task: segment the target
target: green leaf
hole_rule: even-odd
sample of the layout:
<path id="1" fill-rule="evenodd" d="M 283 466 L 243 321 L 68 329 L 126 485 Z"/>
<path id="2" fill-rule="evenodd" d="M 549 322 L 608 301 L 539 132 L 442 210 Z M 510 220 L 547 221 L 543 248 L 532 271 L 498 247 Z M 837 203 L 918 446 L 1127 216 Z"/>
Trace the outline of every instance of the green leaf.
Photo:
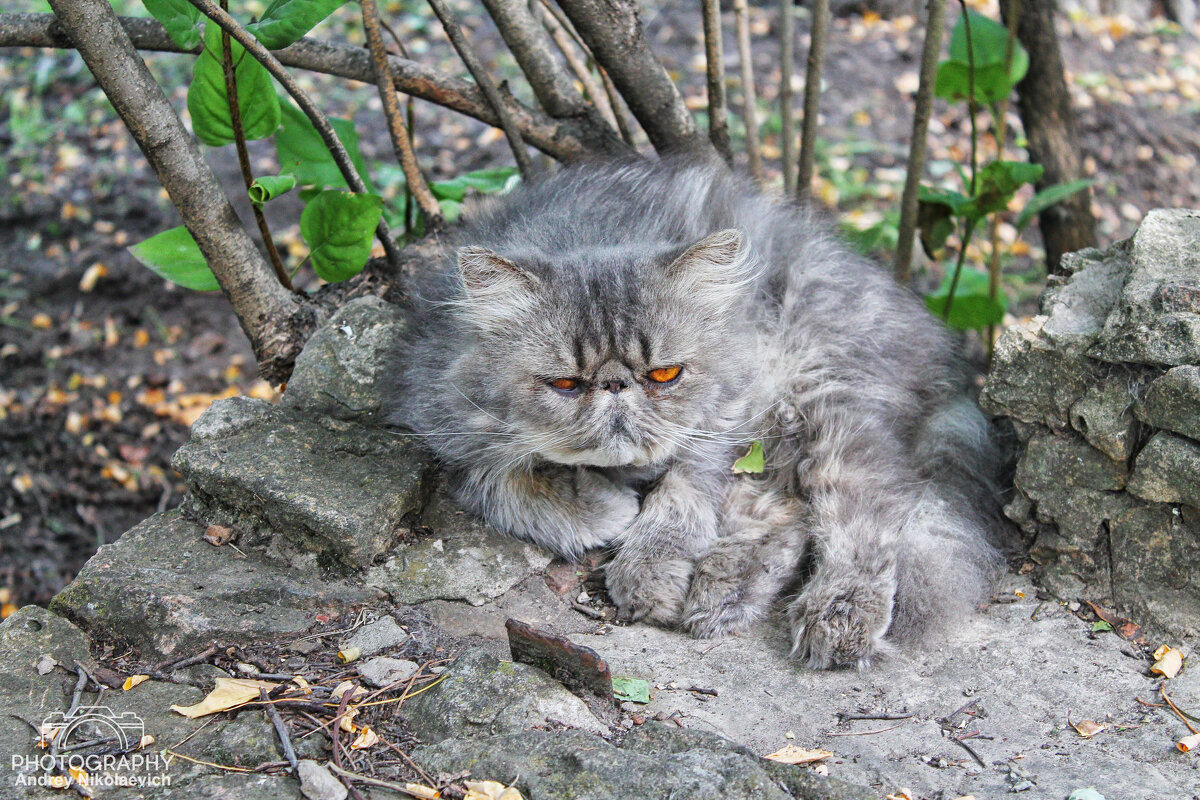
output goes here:
<path id="1" fill-rule="evenodd" d="M 1004 66 L 1008 35 L 1007 28 L 998 22 L 970 10 L 969 15 L 972 48 L 974 60 L 975 98 L 977 102 L 993 104 L 1008 96 L 1014 87 L 1027 73 L 1029 61 L 1028 53 L 1019 42 L 1014 41 L 1010 68 L 1006 73 Z M 966 26 L 960 16 L 951 36 L 948 60 L 939 64 L 934 90 L 936 95 L 950 101 L 969 97 L 971 68 L 968 54 Z"/>
<path id="2" fill-rule="evenodd" d="M 974 206 L 979 218 L 993 212 L 1005 209 L 1017 190 L 1024 185 L 1035 183 L 1045 171 L 1041 165 L 1024 162 L 1004 161 L 997 160 L 988 163 L 979 173 Z"/>
<path id="3" fill-rule="evenodd" d="M 468 189 L 474 189 L 484 194 L 501 194 L 512 190 L 520 180 L 518 170 L 514 165 L 499 168 L 480 170 L 464 174 L 448 180 L 431 183 L 431 191 L 438 200 L 451 200 L 460 202 L 464 199 Z"/>
<path id="4" fill-rule="evenodd" d="M 214 23 L 209 22 L 204 31 L 204 50 L 197 59 L 188 93 L 187 104 L 192 120 L 193 133 L 204 143 L 211 146 L 220 146 L 234 142 L 234 136 L 222 63 L 221 29 Z M 280 122 L 280 108 L 270 75 L 262 65 L 246 54 L 237 42 L 231 40 L 231 53 L 235 69 L 234 74 L 244 135 L 249 140 L 267 138 L 275 132 Z"/>
<path id="5" fill-rule="evenodd" d="M 163 25 L 173 42 L 183 48 L 190 50 L 201 42 L 201 31 L 198 24 L 201 15 L 200 11 L 187 0 L 143 0 L 144 5 L 149 13 Z"/>
<path id="6" fill-rule="evenodd" d="M 996 298 L 989 298 L 989 278 L 988 273 L 963 266 L 946 324 L 957 330 L 976 330 L 1002 322 L 1007 306 L 1007 299 L 1001 291 Z M 953 277 L 952 273 L 948 273 L 937 290 L 924 298 L 925 305 L 938 319 L 943 316 Z"/>
<path id="7" fill-rule="evenodd" d="M 763 473 L 765 464 L 763 444 L 761 440 L 754 440 L 745 454 L 734 462 L 732 470 L 735 474 L 750 473 Z"/>
<path id="8" fill-rule="evenodd" d="M 318 276 L 329 282 L 339 282 L 354 276 L 362 270 L 370 256 L 374 233 L 382 212 L 382 198 L 372 194 L 356 194 L 327 189 L 318 195 L 304 208 L 300 223 L 301 234 L 309 247 L 313 266 Z"/>
<path id="9" fill-rule="evenodd" d="M 246 27 L 267 49 L 274 50 L 285 48 L 305 36 L 311 29 L 337 9 L 345 4 L 346 0 L 272 0 L 265 10 L 260 20 Z"/>
<path id="10" fill-rule="evenodd" d="M 200 251 L 194 239 L 186 227 L 180 226 L 162 232 L 128 248 L 129 252 L 142 264 L 165 279 L 187 288 L 199 291 L 220 290 L 220 286 Z"/>
<path id="11" fill-rule="evenodd" d="M 1015 223 L 1018 232 L 1024 230 L 1038 214 L 1069 196 L 1090 187 L 1096 181 L 1089 179 L 1082 179 L 1065 183 L 1057 184 L 1047 187 L 1036 193 L 1022 210 Z"/>
<path id="12" fill-rule="evenodd" d="M 1098 620 L 1092 624 L 1092 632 L 1104 632 L 1113 631 L 1114 627 L 1109 622 L 1102 620 Z"/>
<path id="13" fill-rule="evenodd" d="M 613 676 L 612 681 L 614 697 L 619 701 L 627 701 L 644 704 L 650 703 L 649 688 L 648 680 L 627 676 Z"/>
<path id="14" fill-rule="evenodd" d="M 254 180 L 248 191 L 251 202 L 257 205 L 261 205 L 292 190 L 296 184 L 296 177 L 290 173 L 274 176 L 260 176 Z"/>
<path id="15" fill-rule="evenodd" d="M 335 188 L 349 188 L 341 172 L 324 142 L 307 116 L 287 100 L 281 102 L 282 124 L 275 137 L 278 162 L 281 170 L 294 174 L 299 185 Z M 357 134 L 350 119 L 329 118 L 335 133 L 348 153 L 352 163 L 369 191 L 375 191 L 369 178 L 365 163 L 359 151 Z"/>
<path id="16" fill-rule="evenodd" d="M 935 258 L 945 245 L 946 239 L 955 231 L 955 219 L 966 216 L 974 209 L 969 198 L 961 193 L 950 190 L 921 185 L 919 191 L 917 225 L 923 250 L 931 258 Z"/>

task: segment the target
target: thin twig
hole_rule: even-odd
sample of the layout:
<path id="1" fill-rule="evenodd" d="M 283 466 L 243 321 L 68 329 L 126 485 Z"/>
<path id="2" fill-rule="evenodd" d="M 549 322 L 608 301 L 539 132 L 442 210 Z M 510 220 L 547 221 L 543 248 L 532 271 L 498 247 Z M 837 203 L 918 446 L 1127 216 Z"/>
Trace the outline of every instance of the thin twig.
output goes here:
<path id="1" fill-rule="evenodd" d="M 838 712 L 838 716 L 842 722 L 854 720 L 878 720 L 887 721 L 908 719 L 916 716 L 915 712 L 904 713 L 900 714 L 886 713 L 876 713 L 862 714 L 843 712 Z"/>
<path id="2" fill-rule="evenodd" d="M 1167 695 L 1165 689 L 1165 681 L 1160 687 L 1160 693 L 1163 699 L 1171 709 L 1185 724 L 1192 734 L 1198 733 L 1197 729 L 1194 727 L 1188 719 L 1188 715 L 1181 711 Z"/>
<path id="3" fill-rule="evenodd" d="M 933 89 L 943 35 L 946 0 L 927 0 L 926 32 L 921 61 L 919 85 L 915 101 L 912 130 L 905 183 L 902 196 L 897 247 L 894 264 L 894 276 L 899 283 L 908 284 L 912 277 L 912 253 L 915 239 L 920 181 L 924 170 L 928 129 L 932 109 Z"/>
<path id="4" fill-rule="evenodd" d="M 824 735 L 835 737 L 842 737 L 868 735 L 873 735 L 893 730 L 905 724 L 901 722 L 895 725 L 880 729 L 865 731 L 837 732 L 828 732 Z"/>
<path id="5" fill-rule="evenodd" d="M 237 89 L 235 70 L 237 66 L 233 61 L 231 40 L 228 32 L 222 31 L 220 61 L 223 73 L 231 125 L 239 166 L 245 188 L 248 192 L 255 181 L 249 157 L 240 106 L 240 96 Z M 289 290 L 295 290 L 275 244 L 261 205 L 251 202 L 252 212 L 268 255 L 268 259 L 280 283 Z M 221 0 L 221 8 L 228 12 L 228 0 Z"/>
<path id="6" fill-rule="evenodd" d="M 357 193 L 367 193 L 366 185 L 358 174 L 347 152 L 335 133 L 327 117 L 300 87 L 275 56 L 242 27 L 235 19 L 210 0 L 187 0 L 225 31 L 268 70 L 272 76 L 297 103 L 310 120 L 329 151 L 351 190 Z M 377 226 L 376 233 L 387 255 L 390 264 L 397 271 L 400 267 L 400 251 L 392 238 L 386 221 L 381 217 Z"/>
<path id="7" fill-rule="evenodd" d="M 746 133 L 746 145 L 750 174 L 760 183 L 764 178 L 757 110 L 757 103 L 749 25 L 748 0 L 734 0 L 733 5 L 735 18 L 736 38 L 742 88 L 743 116 Z"/>
<path id="8" fill-rule="evenodd" d="M 522 178 L 528 180 L 534 176 L 534 168 L 523 141 L 494 83 L 463 34 L 462 30 L 444 0 L 428 0 L 429 4 L 439 19 L 446 34 L 454 48 L 472 76 L 498 119 L 512 151 Z"/>
<path id="9" fill-rule="evenodd" d="M 440 207 L 420 169 L 408 127 L 405 123 L 393 80 L 388 66 L 387 55 L 382 36 L 376 0 L 360 0 L 365 34 L 375 72 L 376 82 L 396 157 L 406 178 L 406 186 L 425 216 L 428 230 L 440 230 L 446 223 Z"/>
<path id="10" fill-rule="evenodd" d="M 607 72 L 603 67 L 597 64 L 597 70 L 599 74 L 618 129 L 622 139 L 630 148 L 635 147 L 634 137 L 629 122 L 626 108 L 622 99 Z"/>
<path id="11" fill-rule="evenodd" d="M 204 650 L 192 656 L 180 658 L 167 659 L 153 666 L 151 671 L 167 672 L 171 672 L 206 661 L 210 657 L 215 654 L 218 646 L 214 643 Z"/>
<path id="12" fill-rule="evenodd" d="M 330 728 L 330 733 L 332 740 L 332 748 L 333 764 L 340 773 L 342 767 L 343 749 L 340 734 L 340 723 L 346 711 L 354 690 L 347 690 L 342 697 L 332 724 Z M 345 776 L 341 776 L 343 783 L 356 800 L 362 800 L 361 795 L 351 782 Z"/>
<path id="13" fill-rule="evenodd" d="M 580 613 L 593 619 L 603 619 L 603 613 L 584 604 L 576 602 L 572 602 L 571 605 L 572 609 Z"/>
<path id="14" fill-rule="evenodd" d="M 796 190 L 797 177 L 796 170 L 796 149 L 795 118 L 793 104 L 792 80 L 795 67 L 794 47 L 795 43 L 795 27 L 794 0 L 780 0 L 780 102 L 782 130 L 782 154 L 781 165 L 783 177 L 784 195 L 791 198 Z"/>
<path id="15" fill-rule="evenodd" d="M 957 744 L 969 753 L 976 762 L 982 767 L 986 769 L 987 765 L 977 752 L 964 741 L 957 737 L 950 735 L 949 740 Z"/>
<path id="16" fill-rule="evenodd" d="M 715 149 L 727 163 L 732 164 L 733 158 L 729 131 L 725 81 L 721 13 L 719 0 L 702 0 L 706 69 L 706 77 L 709 123 L 709 138 Z"/>
<path id="17" fill-rule="evenodd" d="M 976 109 L 975 57 L 970 25 L 970 15 L 965 0 L 959 0 L 966 39 L 968 68 L 968 115 L 970 126 L 970 172 L 969 197 L 975 197 L 978 183 L 978 133 Z M 965 261 L 966 253 L 977 223 L 974 218 L 967 218 L 963 224 L 959 251 L 942 315 L 943 320 L 948 322 Z"/>
<path id="18" fill-rule="evenodd" d="M 819 117 L 819 105 L 821 90 L 821 77 L 830 18 L 829 0 L 812 0 L 812 12 L 809 50 L 807 58 L 803 122 L 797 181 L 797 200 L 803 203 L 809 201 L 815 172 L 815 158 Z"/>
<path id="19" fill-rule="evenodd" d="M 259 695 L 265 706 L 282 746 L 283 754 L 294 773 L 298 771 L 298 760 L 293 748 L 287 729 L 276 707 L 269 702 L 268 694 L 266 688 L 260 687 Z"/>
<path id="20" fill-rule="evenodd" d="M 583 86 L 587 96 L 599 112 L 610 125 L 617 126 L 617 121 L 607 93 L 591 72 L 587 65 L 579 56 L 568 32 L 555 16 L 544 11 L 540 3 L 536 6 L 540 12 L 537 16 L 566 61 L 571 70 Z"/>

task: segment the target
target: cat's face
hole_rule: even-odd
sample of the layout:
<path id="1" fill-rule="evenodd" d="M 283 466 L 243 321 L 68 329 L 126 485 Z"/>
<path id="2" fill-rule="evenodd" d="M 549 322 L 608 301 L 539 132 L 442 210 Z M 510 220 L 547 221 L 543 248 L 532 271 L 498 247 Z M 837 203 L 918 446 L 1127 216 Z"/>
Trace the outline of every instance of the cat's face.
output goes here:
<path id="1" fill-rule="evenodd" d="M 547 268 L 530 258 L 505 258 L 481 248 L 465 248 L 458 255 L 466 293 L 461 311 L 478 333 L 478 346 L 458 364 L 476 390 L 483 390 L 491 408 L 498 409 L 514 456 L 536 456 L 560 464 L 604 467 L 653 465 L 681 451 L 701 451 L 726 432 L 717 429 L 726 409 L 745 388 L 749 342 L 736 314 L 748 286 L 739 232 L 723 230 L 684 251 L 637 256 L 615 251 L 588 254 L 575 269 Z"/>

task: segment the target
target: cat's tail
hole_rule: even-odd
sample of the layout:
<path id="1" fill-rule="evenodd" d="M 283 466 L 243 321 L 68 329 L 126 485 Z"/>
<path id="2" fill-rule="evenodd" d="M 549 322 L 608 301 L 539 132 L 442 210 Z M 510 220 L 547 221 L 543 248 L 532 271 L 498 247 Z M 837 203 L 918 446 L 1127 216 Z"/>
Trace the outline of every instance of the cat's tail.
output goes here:
<path id="1" fill-rule="evenodd" d="M 997 547 L 1002 527 L 998 486 L 1002 457 L 986 418 L 970 400 L 960 395 L 927 418 L 916 440 L 915 457 L 926 480 L 918 503 L 906 522 L 891 635 L 901 639 L 932 633 L 986 598 L 1003 562 Z"/>

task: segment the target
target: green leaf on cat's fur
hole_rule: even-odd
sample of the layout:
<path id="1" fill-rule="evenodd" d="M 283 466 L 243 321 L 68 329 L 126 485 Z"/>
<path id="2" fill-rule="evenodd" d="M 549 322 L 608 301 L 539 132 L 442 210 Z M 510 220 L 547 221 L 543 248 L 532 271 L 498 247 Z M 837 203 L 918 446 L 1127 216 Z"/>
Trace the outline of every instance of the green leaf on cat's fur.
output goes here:
<path id="1" fill-rule="evenodd" d="M 747 453 L 735 461 L 731 470 L 736 474 L 751 473 L 763 473 L 765 463 L 763 445 L 762 441 L 758 440 L 753 440 Z"/>
<path id="2" fill-rule="evenodd" d="M 627 701 L 644 704 L 650 702 L 649 689 L 649 682 L 644 679 L 626 676 L 613 676 L 612 681 L 614 697 L 619 701 Z"/>

